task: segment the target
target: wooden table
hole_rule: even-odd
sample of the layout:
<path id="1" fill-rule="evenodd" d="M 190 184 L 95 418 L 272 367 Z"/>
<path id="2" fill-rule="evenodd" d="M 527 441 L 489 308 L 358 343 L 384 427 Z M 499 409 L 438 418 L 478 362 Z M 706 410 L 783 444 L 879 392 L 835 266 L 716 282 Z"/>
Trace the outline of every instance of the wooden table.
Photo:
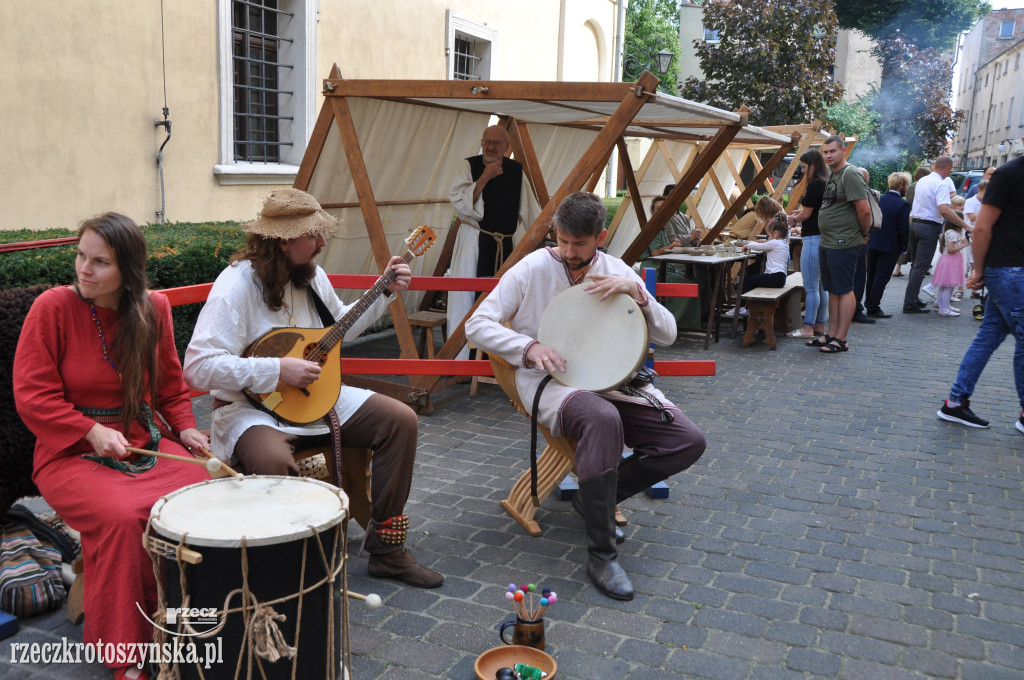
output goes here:
<path id="1" fill-rule="evenodd" d="M 709 278 L 712 282 L 712 306 L 709 312 L 705 333 L 704 350 L 709 349 L 711 334 L 713 329 L 716 344 L 720 338 L 720 320 L 725 294 L 725 276 L 728 269 L 727 265 L 737 262 L 741 264 L 740 274 L 737 284 L 737 291 L 741 290 L 749 261 L 755 258 L 759 253 L 717 253 L 712 255 L 669 254 L 658 256 L 653 256 L 647 259 L 659 262 L 659 280 L 664 282 L 668 263 L 708 268 Z M 732 337 L 735 339 L 738 325 L 738 312 L 732 318 Z"/>

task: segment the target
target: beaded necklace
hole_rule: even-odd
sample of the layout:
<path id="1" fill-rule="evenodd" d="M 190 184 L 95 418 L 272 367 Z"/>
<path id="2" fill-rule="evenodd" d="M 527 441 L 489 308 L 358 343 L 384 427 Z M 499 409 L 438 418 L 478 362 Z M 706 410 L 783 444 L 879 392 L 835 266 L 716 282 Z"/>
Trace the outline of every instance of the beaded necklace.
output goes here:
<path id="1" fill-rule="evenodd" d="M 102 327 L 98 318 L 95 305 L 92 299 L 87 299 L 83 297 L 82 299 L 89 304 L 92 318 L 96 326 L 104 358 L 114 371 L 120 376 L 120 372 L 114 360 L 109 356 Z M 82 297 L 77 285 L 76 292 Z"/>

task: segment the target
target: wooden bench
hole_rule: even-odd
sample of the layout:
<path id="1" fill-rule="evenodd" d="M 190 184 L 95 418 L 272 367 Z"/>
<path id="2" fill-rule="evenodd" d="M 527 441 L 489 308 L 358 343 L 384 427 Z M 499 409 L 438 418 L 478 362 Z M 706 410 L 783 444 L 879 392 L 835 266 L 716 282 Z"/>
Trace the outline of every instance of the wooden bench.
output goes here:
<path id="1" fill-rule="evenodd" d="M 742 340 L 742 346 L 746 347 L 754 342 L 756 330 L 764 330 L 768 344 L 772 351 L 776 349 L 775 330 L 785 333 L 801 323 L 801 314 L 804 292 L 801 272 L 795 272 L 787 276 L 785 285 L 780 288 L 759 287 L 751 290 L 741 296 L 748 310 L 748 316 L 745 333 Z"/>

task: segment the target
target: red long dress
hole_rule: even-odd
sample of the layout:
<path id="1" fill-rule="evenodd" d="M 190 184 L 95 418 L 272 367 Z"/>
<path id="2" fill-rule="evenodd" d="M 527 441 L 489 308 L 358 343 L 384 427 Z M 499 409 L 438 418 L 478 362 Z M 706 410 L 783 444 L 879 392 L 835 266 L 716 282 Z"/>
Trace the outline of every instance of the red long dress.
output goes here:
<path id="1" fill-rule="evenodd" d="M 96 421 L 75 410 L 75 406 L 97 408 L 121 408 L 122 390 L 118 375 L 105 358 L 90 307 L 71 287 L 49 289 L 36 299 L 25 320 L 15 355 L 13 382 L 18 414 L 37 438 L 33 479 L 47 502 L 72 527 L 81 532 L 85 571 L 84 642 L 136 643 L 152 641 L 152 626 L 139 611 L 140 606 L 150 617 L 157 606 L 153 566 L 140 541 L 152 506 L 158 499 L 179 488 L 210 478 L 202 467 L 160 459 L 155 467 L 134 477 L 82 458 L 82 454 L 94 453 L 84 437 Z M 151 294 L 161 324 L 158 351 L 160 386 L 156 409 L 174 433 L 196 426 L 175 347 L 170 304 L 162 293 Z M 109 351 L 118 328 L 118 312 L 97 307 L 96 311 Z M 146 447 L 151 433 L 136 421 L 127 437 L 134 447 Z M 188 455 L 180 445 L 164 437 L 157 446 L 161 451 Z"/>

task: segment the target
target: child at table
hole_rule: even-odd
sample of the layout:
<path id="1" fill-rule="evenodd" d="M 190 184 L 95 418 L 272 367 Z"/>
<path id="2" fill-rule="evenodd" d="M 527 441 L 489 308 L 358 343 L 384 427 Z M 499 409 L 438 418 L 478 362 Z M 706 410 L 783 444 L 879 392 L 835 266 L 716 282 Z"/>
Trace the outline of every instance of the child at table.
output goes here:
<path id="1" fill-rule="evenodd" d="M 788 273 L 789 256 L 788 227 L 788 221 L 785 212 L 779 212 L 767 224 L 768 241 L 762 242 L 749 242 L 742 247 L 743 252 L 766 252 L 765 268 L 763 273 L 745 277 L 741 291 L 741 295 L 757 287 L 780 288 L 785 286 Z M 740 308 L 739 312 L 742 317 L 747 314 L 746 308 Z"/>

